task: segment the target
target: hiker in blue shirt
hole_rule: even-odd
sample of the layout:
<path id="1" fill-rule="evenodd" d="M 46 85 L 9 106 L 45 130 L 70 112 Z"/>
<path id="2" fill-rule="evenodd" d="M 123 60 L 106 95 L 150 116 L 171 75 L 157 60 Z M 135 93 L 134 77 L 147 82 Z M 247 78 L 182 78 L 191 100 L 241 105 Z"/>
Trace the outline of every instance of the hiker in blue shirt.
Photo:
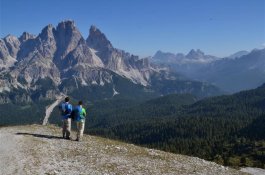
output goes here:
<path id="1" fill-rule="evenodd" d="M 62 120 L 62 130 L 63 138 L 70 140 L 71 128 L 71 120 L 70 116 L 72 111 L 72 105 L 69 103 L 70 99 L 69 97 L 66 97 L 64 102 L 59 106 L 61 112 Z"/>

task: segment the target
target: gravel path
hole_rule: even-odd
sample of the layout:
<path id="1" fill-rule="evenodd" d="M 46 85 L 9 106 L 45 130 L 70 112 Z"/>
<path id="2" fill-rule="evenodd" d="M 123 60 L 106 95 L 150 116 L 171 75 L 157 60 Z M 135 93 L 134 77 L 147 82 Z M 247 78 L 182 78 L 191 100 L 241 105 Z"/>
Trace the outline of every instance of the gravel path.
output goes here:
<path id="1" fill-rule="evenodd" d="M 57 105 L 58 107 L 58 104 L 62 101 L 65 96 L 64 95 L 60 95 L 62 96 L 59 96 L 55 99 L 58 99 L 53 103 L 50 105 L 46 107 L 45 117 L 44 118 L 42 126 L 43 125 L 47 125 L 48 121 L 49 118 L 53 110 Z"/>
<path id="2" fill-rule="evenodd" d="M 0 128 L 0 174 L 7 175 L 24 174 L 29 175 L 36 174 L 63 175 L 67 174 L 76 175 L 80 174 L 103 175 L 108 174 L 112 175 L 116 174 L 149 175 L 173 174 L 182 175 L 189 175 L 193 174 L 200 175 L 228 175 L 245 174 L 245 173 L 209 162 L 198 158 L 168 153 L 161 151 L 139 147 L 134 145 L 120 142 L 98 137 L 85 135 L 84 141 L 80 142 L 65 140 L 60 138 L 61 129 L 57 127 L 49 125 L 45 126 L 37 125 L 31 125 L 29 126 L 20 126 Z"/>
<path id="3" fill-rule="evenodd" d="M 245 168 L 241 168 L 241 170 L 239 171 L 250 173 L 252 175 L 265 175 L 265 169 L 257 168 L 247 167 Z"/>
<path id="4" fill-rule="evenodd" d="M 23 147 L 24 147 L 23 143 L 26 141 L 23 136 L 14 136 L 14 133 L 1 129 L 0 138 L 0 173 L 1 175 L 10 174 L 24 174 L 22 173 L 23 169 L 23 161 L 21 161 L 21 159 L 23 156 Z"/>

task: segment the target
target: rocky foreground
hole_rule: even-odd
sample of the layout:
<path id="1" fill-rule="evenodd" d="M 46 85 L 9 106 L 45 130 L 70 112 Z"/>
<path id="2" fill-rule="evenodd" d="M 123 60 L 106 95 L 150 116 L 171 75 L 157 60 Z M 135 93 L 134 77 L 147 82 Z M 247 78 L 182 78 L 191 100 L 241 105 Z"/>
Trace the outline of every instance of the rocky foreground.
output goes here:
<path id="1" fill-rule="evenodd" d="M 247 174 L 242 172 L 207 161 L 198 158 L 164 152 L 156 150 L 144 148 L 133 145 L 98 137 L 86 135 L 82 142 L 72 141 L 61 139 L 61 131 L 59 127 L 51 126 L 29 125 L 25 126 L 4 127 L 0 128 L 0 174 L 6 175 L 23 174 L 55 174 L 69 174 L 73 175 L 78 174 L 131 174 L 135 175 L 140 174 L 148 175 L 163 174 L 191 174 L 212 175 Z"/>

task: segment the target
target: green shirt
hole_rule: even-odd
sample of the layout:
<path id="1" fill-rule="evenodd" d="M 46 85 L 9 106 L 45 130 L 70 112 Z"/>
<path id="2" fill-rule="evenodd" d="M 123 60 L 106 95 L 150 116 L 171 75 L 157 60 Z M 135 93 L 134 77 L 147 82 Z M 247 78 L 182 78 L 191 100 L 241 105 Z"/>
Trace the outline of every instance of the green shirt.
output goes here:
<path id="1" fill-rule="evenodd" d="M 85 108 L 82 107 L 81 109 L 81 106 L 77 106 L 75 109 L 75 111 L 76 117 L 75 117 L 77 122 L 85 122 L 86 112 Z"/>

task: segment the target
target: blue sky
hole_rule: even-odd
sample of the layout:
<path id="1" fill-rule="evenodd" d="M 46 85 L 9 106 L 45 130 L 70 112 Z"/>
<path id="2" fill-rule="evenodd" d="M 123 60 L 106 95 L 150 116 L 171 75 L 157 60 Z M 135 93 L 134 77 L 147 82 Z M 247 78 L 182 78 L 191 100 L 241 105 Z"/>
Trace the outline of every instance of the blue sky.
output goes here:
<path id="1" fill-rule="evenodd" d="M 85 39 L 87 38 L 89 29 L 92 24 L 97 26 L 107 36 L 114 46 L 140 56 L 151 56 L 158 50 L 176 53 L 180 52 L 186 53 L 191 49 L 202 49 L 205 53 L 220 56 L 226 56 L 240 50 L 251 50 L 255 48 L 261 48 L 265 43 L 265 0 L 74 0 L 12 0 L 0 0 L 0 37 L 2 38 L 9 34 L 19 36 L 25 31 L 32 33 L 37 35 L 45 25 L 52 24 L 55 26 L 61 21 L 67 19 L 73 19 Z"/>

